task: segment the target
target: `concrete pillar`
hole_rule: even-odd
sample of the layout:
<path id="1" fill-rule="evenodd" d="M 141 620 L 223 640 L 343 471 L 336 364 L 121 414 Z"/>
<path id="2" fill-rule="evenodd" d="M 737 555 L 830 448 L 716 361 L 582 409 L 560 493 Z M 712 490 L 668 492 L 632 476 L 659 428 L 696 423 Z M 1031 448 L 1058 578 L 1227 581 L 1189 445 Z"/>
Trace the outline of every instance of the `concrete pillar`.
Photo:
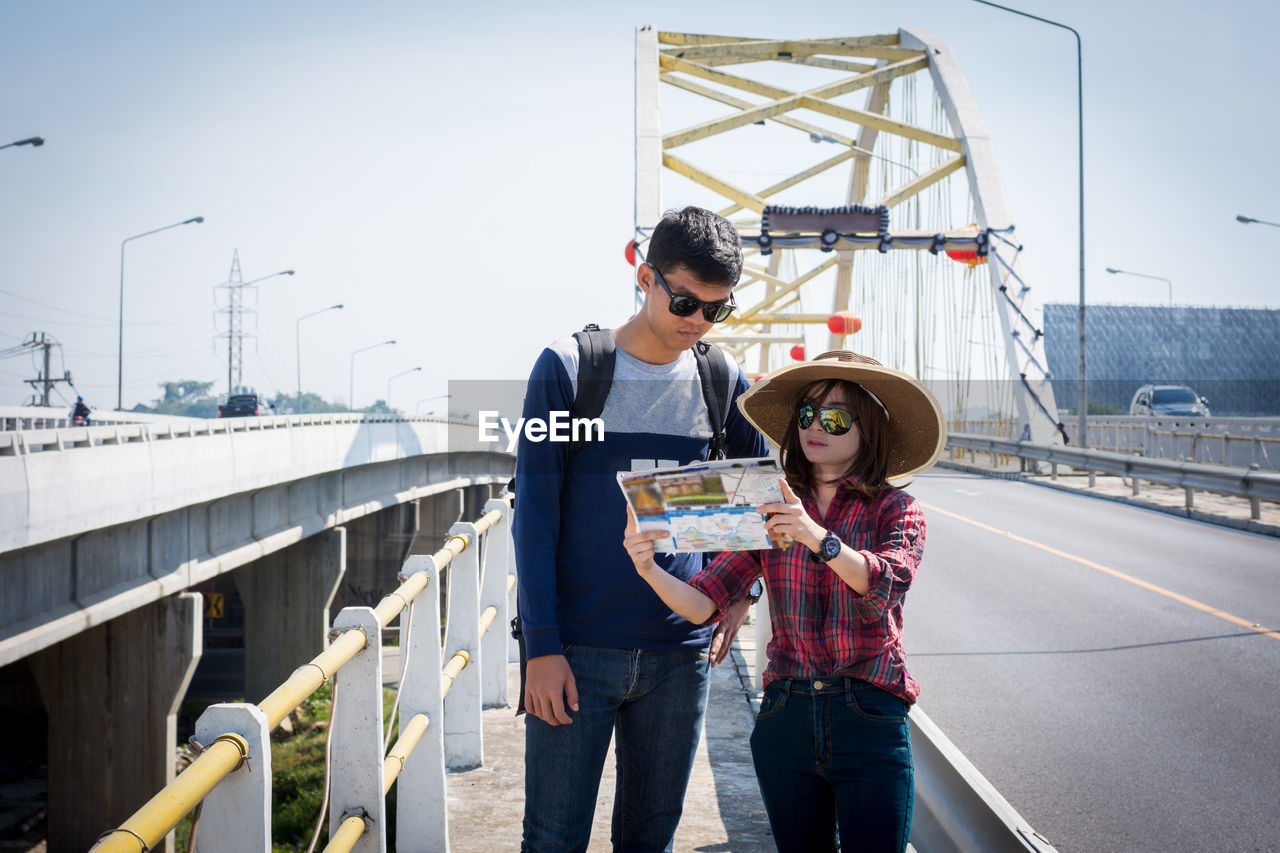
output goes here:
<path id="1" fill-rule="evenodd" d="M 175 777 L 176 714 L 202 649 L 201 597 L 198 593 L 181 593 L 136 609 L 37 653 L 29 659 L 49 717 L 48 776 L 48 849 L 55 851 L 89 850 L 101 833 L 119 825 Z M 172 833 L 161 849 L 174 853 Z"/>
<path id="2" fill-rule="evenodd" d="M 478 484 L 465 488 L 465 494 L 462 521 L 473 523 L 484 513 L 483 507 L 492 496 L 491 486 L 487 484 Z"/>
<path id="3" fill-rule="evenodd" d="M 449 527 L 463 519 L 464 504 L 462 488 L 436 494 L 420 500 L 420 524 L 417 535 L 411 545 L 409 555 L 432 555 L 442 547 L 448 535 Z"/>
<path id="4" fill-rule="evenodd" d="M 395 590 L 399 584 L 396 578 L 418 529 L 421 513 L 416 501 L 390 507 L 348 522 L 347 557 L 347 571 L 333 603 L 334 611 L 355 606 L 375 607 L 385 595 Z"/>
<path id="5" fill-rule="evenodd" d="M 325 649 L 331 604 L 346 569 L 346 530 L 340 526 L 317 534 L 235 570 L 234 577 L 244 607 L 245 697 L 250 703 L 257 703 L 288 678 L 294 670 Z"/>
<path id="6" fill-rule="evenodd" d="M 459 488 L 439 493 L 423 499 L 420 514 L 421 526 L 411 546 L 409 556 L 431 556 L 442 547 L 447 539 L 449 529 L 464 518 L 464 489 Z M 446 606 L 448 577 L 447 572 L 440 576 L 438 583 L 423 594 L 434 594 L 438 599 L 442 613 Z"/>
<path id="7" fill-rule="evenodd" d="M 453 682 L 444 700 L 444 723 L 446 765 L 451 770 L 463 770 L 481 766 L 483 761 L 481 674 L 483 670 L 483 651 L 479 636 L 480 599 L 479 568 L 479 534 L 474 524 L 460 521 L 450 529 L 450 534 L 468 537 L 468 547 L 449 564 L 446 573 L 448 580 L 448 610 L 443 657 L 446 664 L 459 649 L 467 652 L 469 661 Z"/>

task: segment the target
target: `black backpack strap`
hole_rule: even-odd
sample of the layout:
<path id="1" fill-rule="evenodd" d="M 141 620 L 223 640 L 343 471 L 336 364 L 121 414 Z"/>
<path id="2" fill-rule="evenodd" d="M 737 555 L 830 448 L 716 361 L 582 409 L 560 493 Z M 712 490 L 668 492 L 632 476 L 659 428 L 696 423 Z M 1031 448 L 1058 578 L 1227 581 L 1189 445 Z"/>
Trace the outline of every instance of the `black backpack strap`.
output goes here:
<path id="1" fill-rule="evenodd" d="M 527 674 L 527 656 L 521 618 L 519 612 L 519 607 L 517 601 L 516 616 L 510 620 L 510 631 L 512 638 L 517 639 L 519 654 L 519 661 L 520 685 L 517 699 L 515 715 L 519 716 L 526 713 L 525 700 L 525 690 Z"/>
<path id="2" fill-rule="evenodd" d="M 727 451 L 727 439 L 725 427 L 730 401 L 731 392 L 729 371 L 723 352 L 713 344 L 701 340 L 693 348 L 712 432 L 708 453 L 708 460 L 725 458 Z"/>
<path id="3" fill-rule="evenodd" d="M 596 324 L 589 324 L 582 331 L 573 333 L 579 349 L 579 363 L 576 392 L 571 412 L 571 419 L 594 419 L 601 416 L 612 385 L 616 359 L 616 349 L 612 330 L 602 329 Z M 571 455 L 581 451 L 584 441 L 579 439 L 571 442 L 569 448 Z"/>

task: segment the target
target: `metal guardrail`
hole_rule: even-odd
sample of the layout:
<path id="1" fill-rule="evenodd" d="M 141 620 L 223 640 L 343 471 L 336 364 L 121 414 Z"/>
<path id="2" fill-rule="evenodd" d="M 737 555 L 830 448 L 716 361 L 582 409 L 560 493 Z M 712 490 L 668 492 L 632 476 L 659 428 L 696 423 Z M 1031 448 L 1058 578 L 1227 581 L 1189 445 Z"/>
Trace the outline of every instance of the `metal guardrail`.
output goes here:
<path id="1" fill-rule="evenodd" d="M 1091 479 L 1098 472 L 1128 477 L 1134 495 L 1139 495 L 1141 480 L 1184 488 L 1186 510 L 1194 509 L 1194 493 L 1198 490 L 1240 497 L 1250 501 L 1250 513 L 1253 520 L 1260 519 L 1261 501 L 1280 502 L 1280 474 L 1250 469 L 1162 459 L 1154 459 L 1141 455 L 1059 445 L 1041 445 L 990 436 L 958 433 L 949 433 L 946 445 L 953 455 L 957 449 L 989 453 L 994 457 L 1004 455 L 1031 461 L 1049 463 L 1052 477 L 1057 477 L 1057 466 L 1064 465 L 1089 472 Z"/>
<path id="2" fill-rule="evenodd" d="M 487 631 L 495 623 L 505 626 L 514 584 L 508 501 L 490 500 L 476 523 L 455 523 L 443 548 L 431 556 L 412 556 L 404 563 L 400 586 L 373 607 L 348 607 L 336 616 L 333 642 L 258 704 L 228 703 L 211 706 L 197 721 L 195 741 L 206 745 L 193 763 L 118 828 L 106 832 L 92 850 L 96 853 L 141 853 L 159 844 L 185 815 L 201 806 L 200 853 L 239 853 L 271 850 L 271 731 L 322 684 L 341 673 L 342 701 L 338 704 L 338 680 L 334 689 L 329 820 L 330 841 L 325 851 L 386 850 L 385 794 L 399 780 L 401 803 L 413 805 L 397 810 L 398 847 L 404 851 L 448 850 L 445 770 L 479 765 L 482 755 L 481 705 L 506 705 L 509 640 L 504 630 Z M 382 726 L 381 630 L 406 611 L 401 633 L 402 671 L 398 692 L 400 738 L 387 751 Z M 443 644 L 440 635 L 440 595 L 419 596 L 426 588 L 438 588 L 443 569 L 450 568 L 449 619 Z M 457 649 L 442 668 L 442 648 Z"/>
<path id="3" fill-rule="evenodd" d="M 1088 418 L 1087 447 L 1121 453 L 1139 453 L 1149 458 L 1159 458 L 1244 468 L 1255 466 L 1264 471 L 1280 471 L 1280 418 L 1270 417 L 1233 418 L 1229 417 L 1141 416 L 1095 415 Z M 958 433 L 1009 438 L 1014 425 L 1007 419 L 953 421 L 949 427 Z"/>
<path id="4" fill-rule="evenodd" d="M 213 419 L 174 419 L 170 421 L 128 422 L 83 426 L 54 425 L 41 422 L 36 427 L 8 426 L 12 419 L 6 419 L 0 433 L 0 455 L 12 455 L 134 443 L 286 429 L 308 426 L 413 422 L 430 422 L 475 428 L 475 424 L 469 421 L 426 415 L 393 415 L 354 413 L 320 413 L 312 414 Z"/>

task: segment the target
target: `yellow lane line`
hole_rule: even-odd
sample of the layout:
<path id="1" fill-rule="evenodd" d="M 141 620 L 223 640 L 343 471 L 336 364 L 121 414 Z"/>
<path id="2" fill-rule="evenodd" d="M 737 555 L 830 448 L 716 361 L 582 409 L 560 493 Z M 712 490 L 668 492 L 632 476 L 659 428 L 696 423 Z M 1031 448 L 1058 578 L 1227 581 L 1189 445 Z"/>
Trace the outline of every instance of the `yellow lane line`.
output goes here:
<path id="1" fill-rule="evenodd" d="M 1280 633 L 1195 600 L 1106 566 L 1006 531 L 988 525 L 929 504 L 920 503 L 927 511 L 941 514 L 981 529 L 1088 567 L 1169 598 L 1239 626 L 1247 628 L 1280 641 Z"/>

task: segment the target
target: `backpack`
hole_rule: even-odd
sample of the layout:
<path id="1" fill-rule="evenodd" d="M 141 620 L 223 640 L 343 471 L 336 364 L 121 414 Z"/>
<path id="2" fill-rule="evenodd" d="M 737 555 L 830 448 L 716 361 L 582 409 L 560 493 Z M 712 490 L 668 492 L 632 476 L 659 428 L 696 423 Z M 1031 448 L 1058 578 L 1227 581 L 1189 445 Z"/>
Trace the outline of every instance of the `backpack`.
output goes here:
<path id="1" fill-rule="evenodd" d="M 589 324 L 583 330 L 573 334 L 579 349 L 579 364 L 576 393 L 571 410 L 571 419 L 593 419 L 601 416 L 611 388 L 616 358 L 615 344 L 612 330 L 603 330 L 596 324 Z M 693 349 L 712 433 L 708 453 L 708 460 L 725 458 L 727 444 L 725 426 L 730 400 L 729 371 L 723 355 L 715 344 L 699 341 Z M 579 439 L 570 443 L 570 454 L 580 452 L 584 441 Z"/>
<path id="2" fill-rule="evenodd" d="M 571 409 L 571 420 L 582 418 L 590 420 L 601 416 L 611 388 L 616 360 L 616 348 L 612 330 L 603 330 L 593 322 L 574 334 L 579 350 L 579 364 L 576 393 Z M 727 444 L 725 423 L 730 403 L 730 377 L 724 356 L 715 344 L 699 341 L 693 349 L 712 433 L 708 449 L 708 460 L 725 458 Z M 524 699 L 527 659 L 519 611 L 510 622 L 511 636 L 519 642 L 520 682 L 516 715 L 525 713 Z M 579 438 L 569 443 L 570 458 L 582 450 L 584 440 Z M 506 487 L 514 493 L 514 478 Z"/>

